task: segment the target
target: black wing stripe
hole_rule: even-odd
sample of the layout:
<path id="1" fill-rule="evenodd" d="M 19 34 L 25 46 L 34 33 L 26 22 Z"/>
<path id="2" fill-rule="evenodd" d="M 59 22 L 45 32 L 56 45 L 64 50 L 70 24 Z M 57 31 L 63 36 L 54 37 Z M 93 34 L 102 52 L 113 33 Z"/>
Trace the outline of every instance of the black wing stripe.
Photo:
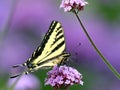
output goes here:
<path id="1" fill-rule="evenodd" d="M 51 53 L 46 56 L 47 57 L 57 50 L 66 43 L 63 41 L 61 43 L 54 48 L 51 52 Z M 39 66 L 40 64 L 48 61 L 49 60 L 38 63 Z"/>
<path id="2" fill-rule="evenodd" d="M 60 36 L 56 39 L 52 45 L 53 45 L 59 40 L 65 36 L 63 35 Z"/>
<path id="3" fill-rule="evenodd" d="M 62 26 L 61 26 L 56 29 L 58 30 L 62 29 Z"/>
<path id="4" fill-rule="evenodd" d="M 63 41 L 61 43 L 54 48 L 51 52 L 52 53 L 50 53 L 45 57 L 47 57 L 57 50 L 66 43 Z"/>
<path id="5" fill-rule="evenodd" d="M 45 61 L 41 62 L 37 64 L 39 66 L 48 62 L 49 64 L 49 61 L 53 60 L 55 58 L 62 56 L 62 54 L 53 58 L 51 58 Z"/>
<path id="6" fill-rule="evenodd" d="M 59 32 L 55 35 L 57 36 L 63 32 L 61 28 L 61 31 L 59 28 Z"/>
<path id="7" fill-rule="evenodd" d="M 63 40 L 61 43 L 54 48 L 51 52 L 52 53 L 59 49 L 61 46 L 65 44 L 65 42 Z"/>
<path id="8" fill-rule="evenodd" d="M 38 51 L 37 49 L 36 52 L 32 54 L 32 56 L 31 61 L 38 57 L 42 52 L 43 51 L 46 44 L 50 37 L 50 36 L 55 28 L 58 22 L 54 21 L 53 21 L 49 28 L 49 29 L 44 38 L 42 41 L 40 50 Z"/>

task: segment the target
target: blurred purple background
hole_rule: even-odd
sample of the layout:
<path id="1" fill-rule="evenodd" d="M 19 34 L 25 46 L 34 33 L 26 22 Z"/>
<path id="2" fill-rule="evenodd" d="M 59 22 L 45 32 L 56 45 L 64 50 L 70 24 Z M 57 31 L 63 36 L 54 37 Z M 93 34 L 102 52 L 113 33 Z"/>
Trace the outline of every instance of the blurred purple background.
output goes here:
<path id="1" fill-rule="evenodd" d="M 91 90 L 120 90 L 120 82 L 106 66 L 102 61 L 93 48 L 83 32 L 74 14 L 70 13 L 66 13 L 61 9 L 59 8 L 60 0 L 18 0 L 16 6 L 14 6 L 15 2 L 15 0 L 1 0 L 0 3 L 0 29 L 1 37 L 3 34 L 4 38 L 0 41 L 0 75 L 9 74 L 11 71 L 11 66 L 16 64 L 23 63 L 31 56 L 32 52 L 36 49 L 38 45 L 40 45 L 42 39 L 48 29 L 50 24 L 52 20 L 56 20 L 61 22 L 64 29 L 66 42 L 66 51 L 70 53 L 71 53 L 71 58 L 76 61 L 74 62 L 79 62 L 79 68 L 83 68 L 81 69 L 83 73 L 84 74 L 88 74 L 83 78 L 87 77 L 87 81 L 84 81 L 85 86 L 82 87 L 87 87 Z M 88 1 L 89 5 L 86 6 L 84 11 L 81 11 L 79 15 L 93 40 L 104 55 L 117 70 L 120 74 L 120 19 L 120 15 L 119 11 L 118 11 L 118 15 L 114 16 L 113 13 L 115 14 L 114 10 L 118 10 L 118 7 L 114 7 L 120 4 L 120 2 L 117 0 L 114 1 L 114 5 L 112 0 L 106 0 L 105 2 L 100 0 L 97 2 L 94 0 L 90 0 Z M 12 7 L 14 7 L 14 15 L 12 15 L 12 19 L 10 21 L 9 25 L 7 25 L 8 29 L 6 30 L 5 30 L 7 22 L 9 19 L 10 14 L 12 10 L 11 6 Z M 105 8 L 108 7 L 112 8 L 109 10 L 113 9 L 113 12 L 111 12 Z M 109 12 L 107 14 L 105 10 Z M 109 17 L 111 16 L 112 18 Z M 88 81 L 91 80 L 93 81 Z M 92 82 L 93 84 L 90 83 Z"/>

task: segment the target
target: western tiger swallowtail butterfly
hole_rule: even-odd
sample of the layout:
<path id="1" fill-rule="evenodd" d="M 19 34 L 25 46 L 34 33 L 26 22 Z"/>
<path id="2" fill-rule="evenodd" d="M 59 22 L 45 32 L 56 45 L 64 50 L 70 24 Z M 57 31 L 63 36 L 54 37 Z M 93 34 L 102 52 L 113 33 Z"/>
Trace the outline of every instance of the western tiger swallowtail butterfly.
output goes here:
<path id="1" fill-rule="evenodd" d="M 41 44 L 32 55 L 26 62 L 22 64 L 14 65 L 13 68 L 20 67 L 18 66 L 22 66 L 26 67 L 26 69 L 23 73 L 23 74 L 27 74 L 31 72 L 33 72 L 39 69 L 44 68 L 42 69 L 47 68 L 49 68 L 54 66 L 58 64 L 64 63 L 66 60 L 67 62 L 67 60 L 70 55 L 71 54 L 66 53 L 65 50 L 65 42 L 63 29 L 60 23 L 61 22 L 56 21 L 52 21 L 51 25 L 50 25 L 49 29 L 44 37 L 42 42 Z M 15 75 L 10 78 L 14 78 L 21 75 L 22 74 L 17 74 L 19 75 Z"/>

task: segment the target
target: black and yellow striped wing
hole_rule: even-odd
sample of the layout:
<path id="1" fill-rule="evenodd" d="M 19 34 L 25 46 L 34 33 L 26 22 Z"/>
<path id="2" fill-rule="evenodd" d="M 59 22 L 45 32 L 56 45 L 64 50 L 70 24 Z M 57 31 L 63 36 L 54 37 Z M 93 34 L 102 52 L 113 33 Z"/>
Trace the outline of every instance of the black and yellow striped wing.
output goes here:
<path id="1" fill-rule="evenodd" d="M 41 44 L 34 53 L 33 53 L 31 58 L 29 58 L 29 59 L 26 63 L 26 64 L 28 67 L 29 68 L 35 69 L 46 67 L 51 67 L 55 65 L 55 64 L 59 64 L 62 60 L 63 62 L 64 57 L 65 57 L 69 54 L 65 53 L 65 42 L 63 29 L 61 25 L 58 21 L 52 21 L 52 22 L 47 33 L 46 34 Z"/>
<path id="2" fill-rule="evenodd" d="M 22 66 L 26 66 L 27 67 L 27 71 L 26 69 L 25 74 L 35 71 L 41 68 L 45 68 L 52 67 L 58 64 L 65 62 L 69 56 L 69 54 L 65 52 L 65 42 L 63 29 L 61 25 L 58 21 L 52 21 L 52 22 L 47 33 L 46 34 L 41 44 L 37 49 L 32 55 L 31 58 L 28 59 L 27 62 L 23 63 L 25 64 L 19 65 L 15 65 L 14 67 Z M 17 74 L 16 76 L 12 76 L 14 77 L 18 76 Z"/>

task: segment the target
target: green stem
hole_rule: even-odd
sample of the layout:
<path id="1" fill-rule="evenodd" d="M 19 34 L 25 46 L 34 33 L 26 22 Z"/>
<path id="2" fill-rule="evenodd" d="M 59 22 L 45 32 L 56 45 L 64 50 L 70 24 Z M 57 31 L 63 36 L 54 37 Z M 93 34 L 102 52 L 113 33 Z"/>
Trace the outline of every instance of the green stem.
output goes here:
<path id="1" fill-rule="evenodd" d="M 54 90 L 69 90 L 69 87 L 61 87 L 57 88 L 59 87 L 54 87 Z"/>
<path id="2" fill-rule="evenodd" d="M 80 24 L 83 29 L 84 32 L 92 45 L 96 51 L 103 61 L 114 74 L 118 79 L 120 79 L 120 75 L 116 70 L 109 62 L 103 55 L 100 51 L 96 46 L 91 38 L 88 33 L 86 29 L 82 23 L 82 22 L 79 17 L 77 13 L 76 12 L 75 10 L 74 13 L 76 16 Z"/>

